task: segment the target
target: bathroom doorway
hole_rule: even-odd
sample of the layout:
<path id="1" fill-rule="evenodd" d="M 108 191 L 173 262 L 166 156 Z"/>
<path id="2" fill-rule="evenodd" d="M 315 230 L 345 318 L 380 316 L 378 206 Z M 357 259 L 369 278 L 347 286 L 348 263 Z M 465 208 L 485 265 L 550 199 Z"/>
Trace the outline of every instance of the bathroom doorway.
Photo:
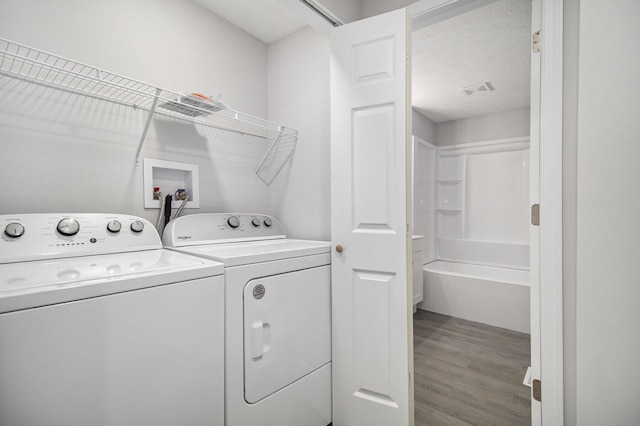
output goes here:
<path id="1" fill-rule="evenodd" d="M 455 13 L 436 14 L 415 28 L 412 35 L 412 77 L 414 156 L 414 234 L 424 235 L 423 299 L 414 318 L 416 424 L 453 424 L 457 421 L 515 424 L 531 424 L 530 391 L 523 383 L 530 361 L 529 217 L 531 52 L 530 48 L 532 5 L 530 0 L 496 0 Z"/>

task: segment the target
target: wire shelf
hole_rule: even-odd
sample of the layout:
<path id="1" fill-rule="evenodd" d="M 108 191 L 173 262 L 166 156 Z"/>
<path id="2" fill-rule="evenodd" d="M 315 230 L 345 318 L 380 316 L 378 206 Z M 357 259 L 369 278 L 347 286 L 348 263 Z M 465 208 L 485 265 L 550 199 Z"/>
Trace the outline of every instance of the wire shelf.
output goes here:
<path id="1" fill-rule="evenodd" d="M 188 94 L 183 94 L 158 87 L 101 69 L 1 38 L 0 39 L 0 74 L 76 94 L 142 109 L 150 112 L 136 154 L 136 162 L 139 163 L 140 152 L 153 114 L 158 114 L 192 122 L 222 130 L 264 139 L 272 145 L 283 137 L 297 140 L 297 131 L 267 120 L 229 109 L 217 102 L 202 100 Z M 263 160 L 256 171 L 257 176 L 265 160 Z"/>

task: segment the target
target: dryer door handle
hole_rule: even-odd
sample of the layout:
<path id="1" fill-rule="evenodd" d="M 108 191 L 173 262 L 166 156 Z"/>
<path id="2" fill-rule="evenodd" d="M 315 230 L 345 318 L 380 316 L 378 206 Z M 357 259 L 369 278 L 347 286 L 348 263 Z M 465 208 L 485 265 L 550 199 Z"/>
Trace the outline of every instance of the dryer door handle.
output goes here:
<path id="1" fill-rule="evenodd" d="M 261 321 L 255 321 L 251 326 L 251 356 L 252 360 L 257 360 L 261 358 L 270 348 L 269 339 L 269 324 L 265 323 Z"/>

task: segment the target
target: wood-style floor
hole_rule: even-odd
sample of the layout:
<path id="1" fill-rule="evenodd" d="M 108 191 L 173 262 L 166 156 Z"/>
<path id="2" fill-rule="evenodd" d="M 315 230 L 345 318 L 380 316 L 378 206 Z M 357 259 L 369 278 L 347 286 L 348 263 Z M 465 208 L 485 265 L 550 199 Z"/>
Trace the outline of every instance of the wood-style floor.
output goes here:
<path id="1" fill-rule="evenodd" d="M 530 336 L 526 334 L 425 311 L 420 310 L 414 315 L 415 423 L 420 426 L 475 425 L 530 425 L 530 389 L 522 384 L 530 357 Z"/>

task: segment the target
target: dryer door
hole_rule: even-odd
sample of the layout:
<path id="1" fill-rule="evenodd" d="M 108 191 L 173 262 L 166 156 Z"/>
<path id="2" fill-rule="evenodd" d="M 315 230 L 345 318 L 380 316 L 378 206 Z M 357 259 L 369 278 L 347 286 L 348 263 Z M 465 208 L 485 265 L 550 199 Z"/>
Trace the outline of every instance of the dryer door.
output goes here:
<path id="1" fill-rule="evenodd" d="M 244 364 L 245 400 L 249 403 L 255 403 L 315 370 L 331 361 L 330 265 L 250 280 L 244 287 Z"/>

